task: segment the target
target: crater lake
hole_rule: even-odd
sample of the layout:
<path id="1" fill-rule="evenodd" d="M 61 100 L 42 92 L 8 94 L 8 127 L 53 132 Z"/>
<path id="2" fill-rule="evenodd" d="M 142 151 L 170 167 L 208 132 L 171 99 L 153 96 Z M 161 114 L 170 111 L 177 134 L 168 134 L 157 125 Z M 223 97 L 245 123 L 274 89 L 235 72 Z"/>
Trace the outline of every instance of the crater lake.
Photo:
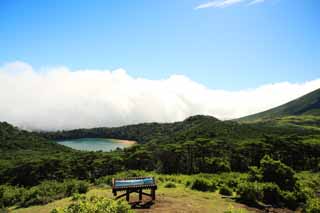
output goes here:
<path id="1" fill-rule="evenodd" d="M 116 139 L 98 138 L 81 138 L 79 139 L 71 139 L 58 141 L 56 142 L 60 144 L 77 150 L 88 151 L 107 151 L 114 150 L 117 148 L 125 148 L 131 146 L 136 143 L 135 141 L 123 140 Z"/>

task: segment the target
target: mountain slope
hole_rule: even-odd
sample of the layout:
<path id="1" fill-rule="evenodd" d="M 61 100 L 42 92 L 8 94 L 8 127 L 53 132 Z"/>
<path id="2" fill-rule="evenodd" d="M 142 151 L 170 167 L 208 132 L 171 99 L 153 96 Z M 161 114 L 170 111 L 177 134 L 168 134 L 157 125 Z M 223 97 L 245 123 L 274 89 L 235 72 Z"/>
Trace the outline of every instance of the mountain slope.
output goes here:
<path id="1" fill-rule="evenodd" d="M 313 133 L 315 131 L 297 127 L 289 127 L 285 126 L 281 127 L 275 127 L 271 125 L 261 123 L 255 124 L 242 124 L 232 121 L 222 121 L 210 116 L 197 115 L 188 118 L 181 122 L 167 123 L 145 123 L 113 128 L 105 128 L 107 127 L 88 129 L 78 129 L 69 131 L 45 132 L 40 133 L 40 135 L 46 138 L 54 140 L 84 138 L 109 138 L 134 140 L 142 144 L 153 142 L 158 143 L 179 143 L 200 138 L 217 139 L 227 141 L 238 141 L 248 139 L 255 139 L 264 137 L 265 134 L 284 135 L 290 135 L 294 134 L 299 135 L 305 135 Z M 316 132 L 318 135 L 319 131 Z"/>
<path id="2" fill-rule="evenodd" d="M 289 116 L 320 116 L 320 89 L 318 89 L 301 97 L 285 104 L 275 108 L 259 113 L 243 117 L 239 119 L 238 120 L 238 121 L 245 122 L 260 121 L 277 118 Z"/>
<path id="3" fill-rule="evenodd" d="M 60 151 L 69 151 L 70 149 L 58 144 L 54 142 L 49 141 L 43 137 L 39 137 L 39 135 L 22 130 L 19 129 L 11 125 L 6 122 L 0 122 L 0 153 L 16 152 L 21 151 L 47 151 L 51 152 Z"/>

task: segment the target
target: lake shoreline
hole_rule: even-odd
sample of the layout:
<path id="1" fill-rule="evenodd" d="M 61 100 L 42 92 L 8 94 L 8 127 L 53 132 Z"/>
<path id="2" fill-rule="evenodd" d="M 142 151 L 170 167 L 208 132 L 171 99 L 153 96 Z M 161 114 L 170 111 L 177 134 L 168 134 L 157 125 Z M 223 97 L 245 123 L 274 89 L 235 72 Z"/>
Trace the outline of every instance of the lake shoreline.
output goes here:
<path id="1" fill-rule="evenodd" d="M 73 139 L 58 141 L 56 142 L 58 143 L 76 150 L 85 151 L 101 151 L 106 152 L 118 149 L 119 148 L 121 149 L 128 148 L 136 144 L 137 144 L 137 142 L 132 140 L 125 140 L 109 138 L 79 138 L 77 139 Z"/>
<path id="2" fill-rule="evenodd" d="M 131 145 L 130 146 L 137 144 L 137 141 L 132 140 L 128 140 L 116 139 L 108 139 L 122 144 L 129 145 L 127 146 Z"/>

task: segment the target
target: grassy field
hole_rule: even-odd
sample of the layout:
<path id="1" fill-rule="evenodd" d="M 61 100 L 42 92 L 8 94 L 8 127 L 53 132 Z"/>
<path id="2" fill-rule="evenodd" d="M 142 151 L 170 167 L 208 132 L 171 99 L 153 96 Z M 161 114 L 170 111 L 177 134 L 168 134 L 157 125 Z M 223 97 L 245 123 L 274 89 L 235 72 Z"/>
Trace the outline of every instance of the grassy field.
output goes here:
<path id="1" fill-rule="evenodd" d="M 85 190 L 86 194 L 81 195 L 83 201 L 83 196 L 90 198 L 93 196 L 113 199 L 110 184 L 113 177 L 128 177 L 153 176 L 157 181 L 158 189 L 156 193 L 156 201 L 152 202 L 149 197 L 144 196 L 142 202 L 138 202 L 138 194 L 131 194 L 130 203 L 135 212 L 190 212 L 209 213 L 213 212 L 230 213 L 261 212 L 290 213 L 294 211 L 288 209 L 289 207 L 282 204 L 282 208 L 276 205 L 269 205 L 268 200 L 262 200 L 266 197 L 259 196 L 264 192 L 262 187 L 272 187 L 278 185 L 267 183 L 257 183 L 253 185 L 248 181 L 248 174 L 244 173 L 199 174 L 195 175 L 174 175 L 158 174 L 154 172 L 132 170 L 115 174 L 111 176 L 105 176 L 96 180 Z M 296 173 L 297 183 L 305 193 L 302 194 L 297 191 L 298 195 L 310 197 L 305 201 L 306 207 L 316 209 L 319 201 L 315 193 L 319 192 L 319 173 L 304 172 Z M 79 195 L 62 199 L 62 196 L 55 198 L 56 200 L 45 205 L 31 206 L 27 208 L 21 208 L 11 207 L 9 211 L 20 213 L 49 213 L 55 208 L 63 208 L 68 206 L 74 202 L 78 204 L 80 200 L 76 201 L 72 198 L 79 198 Z M 54 189 L 54 185 L 48 185 L 51 187 L 38 187 L 39 193 L 34 195 L 35 197 L 40 196 L 44 196 L 39 201 L 50 201 L 54 200 L 54 195 L 60 195 L 50 193 L 46 194 L 45 190 Z M 250 207 L 238 202 L 241 199 L 260 209 Z M 272 196 L 280 196 L 286 191 L 278 189 Z M 242 195 L 243 190 L 247 190 L 247 194 L 255 195 L 250 197 Z M 302 206 L 293 207 L 298 212 L 302 212 Z M 7 190 L 5 194 L 14 193 L 14 189 Z M 283 203 L 286 197 L 281 197 Z M 259 191 L 257 187 L 260 187 Z"/>
<path id="2" fill-rule="evenodd" d="M 246 206 L 235 202 L 230 198 L 225 198 L 220 195 L 216 192 L 203 192 L 195 191 L 185 187 L 181 184 L 177 184 L 177 188 L 164 188 L 161 184 L 156 194 L 157 195 L 156 200 L 151 206 L 144 206 L 135 208 L 136 212 L 182 212 L 193 212 L 210 213 L 219 212 L 223 213 L 231 209 L 236 210 L 239 212 L 255 212 L 255 210 L 246 208 Z M 54 208 L 60 207 L 64 207 L 71 203 L 71 198 L 66 198 L 41 206 L 32 206 L 27 208 L 13 209 L 12 208 L 12 212 L 17 213 L 48 213 Z M 93 187 L 85 196 L 101 196 L 112 197 L 111 188 L 99 188 Z M 132 195 L 129 201 L 133 202 L 137 200 L 137 195 Z M 144 197 L 143 199 L 146 203 L 148 198 Z"/>

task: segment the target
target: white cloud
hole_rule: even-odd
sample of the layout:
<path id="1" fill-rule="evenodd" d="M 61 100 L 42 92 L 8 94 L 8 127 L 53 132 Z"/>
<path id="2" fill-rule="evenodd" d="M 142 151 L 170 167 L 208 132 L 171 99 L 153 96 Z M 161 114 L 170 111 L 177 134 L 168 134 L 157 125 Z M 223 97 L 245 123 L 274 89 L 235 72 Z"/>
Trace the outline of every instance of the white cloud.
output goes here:
<path id="1" fill-rule="evenodd" d="M 249 1 L 248 5 L 252 5 L 265 2 L 265 0 L 254 0 L 250 2 Z"/>
<path id="2" fill-rule="evenodd" d="M 227 7 L 244 1 L 242 0 L 215 0 L 217 1 L 212 1 L 207 3 L 201 4 L 194 8 L 197 9 L 201 9 L 213 7 L 218 8 L 222 8 Z"/>
<path id="3" fill-rule="evenodd" d="M 127 74 L 125 70 L 119 69 L 113 71 L 103 70 L 71 70 L 66 67 L 49 68 L 36 70 L 31 66 L 22 62 L 14 62 L 0 67 L 0 120 L 9 122 L 20 127 L 28 129 L 42 129 L 49 130 L 83 128 L 102 126 L 116 126 L 144 122 L 169 122 L 182 120 L 189 116 L 197 114 L 207 114 L 223 119 L 239 117 L 271 108 L 294 99 L 320 87 L 320 79 L 298 84 L 285 82 L 265 85 L 252 89 L 237 91 L 212 90 L 181 75 L 173 75 L 163 80 L 150 80 L 142 78 L 134 78 Z"/>
<path id="4" fill-rule="evenodd" d="M 205 3 L 201 4 L 195 7 L 195 9 L 202 9 L 214 7 L 215 8 L 223 8 L 227 7 L 244 2 L 247 2 L 247 5 L 252 5 L 265 2 L 265 0 L 214 0 L 216 1 L 212 1 Z"/>

